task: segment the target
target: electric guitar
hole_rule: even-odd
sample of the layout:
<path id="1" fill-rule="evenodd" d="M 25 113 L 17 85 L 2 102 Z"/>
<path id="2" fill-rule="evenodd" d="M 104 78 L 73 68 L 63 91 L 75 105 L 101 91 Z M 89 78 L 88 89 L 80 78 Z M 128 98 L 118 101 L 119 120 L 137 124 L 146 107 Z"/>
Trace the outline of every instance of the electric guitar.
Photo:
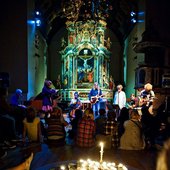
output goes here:
<path id="1" fill-rule="evenodd" d="M 92 104 L 94 104 L 99 101 L 100 98 L 105 96 L 108 92 L 107 93 L 100 95 L 92 96 L 90 102 Z"/>

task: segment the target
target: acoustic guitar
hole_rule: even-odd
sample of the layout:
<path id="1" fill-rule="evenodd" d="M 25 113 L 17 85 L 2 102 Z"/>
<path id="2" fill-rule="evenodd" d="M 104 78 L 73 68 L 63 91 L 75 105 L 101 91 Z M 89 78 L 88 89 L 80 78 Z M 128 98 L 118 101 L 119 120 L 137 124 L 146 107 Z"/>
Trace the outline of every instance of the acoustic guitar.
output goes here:
<path id="1" fill-rule="evenodd" d="M 148 106 L 148 110 L 151 115 L 154 115 L 154 111 L 153 104 L 154 99 L 159 99 L 155 97 L 152 97 L 151 99 L 147 97 L 145 98 L 139 97 L 139 105 L 141 108 L 144 104 L 147 108 Z"/>

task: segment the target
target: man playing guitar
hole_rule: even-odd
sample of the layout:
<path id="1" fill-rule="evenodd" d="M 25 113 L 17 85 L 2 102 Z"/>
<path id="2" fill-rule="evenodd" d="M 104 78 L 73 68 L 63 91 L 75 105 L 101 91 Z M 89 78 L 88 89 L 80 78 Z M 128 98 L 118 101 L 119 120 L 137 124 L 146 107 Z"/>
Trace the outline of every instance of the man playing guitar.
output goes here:
<path id="1" fill-rule="evenodd" d="M 71 109 L 70 113 L 70 117 L 73 117 L 74 119 L 75 115 L 75 111 L 76 109 L 80 109 L 82 106 L 81 99 L 80 101 L 78 92 L 75 92 L 74 94 L 74 98 L 72 99 L 71 100 L 69 108 Z"/>
<path id="2" fill-rule="evenodd" d="M 155 95 L 152 89 L 152 85 L 149 83 L 148 83 L 144 85 L 144 89 L 141 91 L 140 96 L 139 95 L 141 102 L 142 100 L 141 105 L 142 109 L 141 110 L 142 112 L 141 121 L 146 142 L 148 145 L 149 146 L 154 146 L 155 142 L 155 138 L 157 133 L 157 127 L 158 129 L 157 123 L 156 116 L 152 114 L 154 113 L 150 111 L 150 107 L 151 109 L 153 106 L 153 101 L 155 97 Z"/>
<path id="3" fill-rule="evenodd" d="M 102 96 L 102 91 L 99 86 L 97 82 L 95 82 L 93 87 L 90 91 L 89 95 L 89 99 L 92 104 L 93 112 L 94 112 L 94 116 L 95 118 L 98 114 L 98 112 L 100 108 L 100 101 L 102 100 L 103 94 Z"/>
<path id="4" fill-rule="evenodd" d="M 139 98 L 139 106 L 142 107 L 147 107 L 150 114 L 154 113 L 152 111 L 153 105 L 153 101 L 155 97 L 154 91 L 152 89 L 152 85 L 149 83 L 147 83 L 146 85 L 145 83 L 144 90 L 141 91 Z"/>

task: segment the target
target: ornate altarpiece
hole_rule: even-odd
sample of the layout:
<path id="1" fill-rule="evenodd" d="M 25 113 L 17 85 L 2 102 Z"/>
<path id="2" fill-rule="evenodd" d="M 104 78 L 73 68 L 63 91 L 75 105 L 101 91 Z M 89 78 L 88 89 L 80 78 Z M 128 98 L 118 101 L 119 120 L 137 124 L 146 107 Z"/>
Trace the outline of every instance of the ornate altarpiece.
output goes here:
<path id="1" fill-rule="evenodd" d="M 110 75 L 109 70 L 110 64 L 110 56 L 111 54 L 109 50 L 110 46 L 110 38 L 105 42 L 105 37 L 106 23 L 101 20 L 97 22 L 91 20 L 84 22 L 80 21 L 76 22 L 72 22 L 70 21 L 66 22 L 68 33 L 68 39 L 66 44 L 61 52 L 62 56 L 62 79 L 63 85 L 62 96 L 65 101 L 70 101 L 75 91 L 78 91 L 80 96 L 81 100 L 88 100 L 88 94 L 90 90 L 93 86 L 94 82 L 98 82 L 103 92 L 108 94 L 104 97 L 108 100 L 112 100 L 113 96 L 113 91 L 109 89 L 109 81 Z"/>

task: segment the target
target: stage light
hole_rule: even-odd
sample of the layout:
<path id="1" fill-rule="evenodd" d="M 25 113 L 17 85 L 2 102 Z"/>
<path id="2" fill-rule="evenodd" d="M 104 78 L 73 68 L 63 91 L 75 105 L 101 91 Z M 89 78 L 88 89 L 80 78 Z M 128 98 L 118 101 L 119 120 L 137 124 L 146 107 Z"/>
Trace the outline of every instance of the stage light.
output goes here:
<path id="1" fill-rule="evenodd" d="M 30 24 L 35 24 L 35 21 L 33 20 L 28 20 L 27 23 Z"/>
<path id="2" fill-rule="evenodd" d="M 37 11 L 35 12 L 38 17 L 40 14 L 40 13 L 41 12 Z"/>
<path id="3" fill-rule="evenodd" d="M 132 11 L 130 14 L 132 17 L 136 15 L 136 13 Z"/>
<path id="4" fill-rule="evenodd" d="M 132 18 L 131 21 L 131 22 L 136 23 L 137 22 L 136 19 Z"/>
<path id="5" fill-rule="evenodd" d="M 138 20 L 138 23 L 143 23 L 144 21 L 145 20 L 140 20 L 142 19 Z"/>
<path id="6" fill-rule="evenodd" d="M 138 16 L 144 16 L 145 12 L 144 11 L 140 11 L 139 13 L 138 11 Z"/>
<path id="7" fill-rule="evenodd" d="M 39 27 L 41 26 L 41 20 L 40 19 L 36 19 L 36 26 Z"/>

